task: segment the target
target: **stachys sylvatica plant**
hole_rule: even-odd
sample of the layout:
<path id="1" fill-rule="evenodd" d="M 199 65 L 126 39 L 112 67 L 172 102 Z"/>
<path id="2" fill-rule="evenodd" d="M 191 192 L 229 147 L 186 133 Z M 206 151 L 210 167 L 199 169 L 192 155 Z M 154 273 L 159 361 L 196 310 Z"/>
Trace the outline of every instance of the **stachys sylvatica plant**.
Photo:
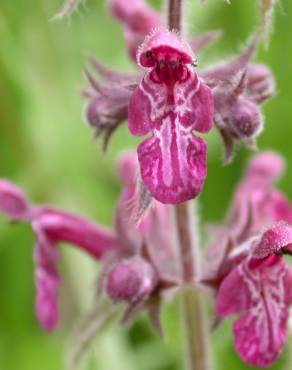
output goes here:
<path id="1" fill-rule="evenodd" d="M 209 335 L 214 328 L 206 321 L 206 308 L 212 299 L 216 326 L 229 316 L 234 316 L 233 331 L 235 352 L 250 366 L 262 368 L 269 367 L 279 359 L 287 341 L 289 312 L 292 301 L 292 270 L 287 262 L 292 252 L 292 204 L 274 185 L 285 170 L 284 158 L 272 151 L 259 153 L 252 157 L 235 192 L 225 220 L 214 229 L 203 254 L 199 239 L 200 231 L 194 201 L 202 190 L 207 174 L 207 144 L 204 138 L 209 131 L 216 130 L 222 138 L 225 165 L 232 162 L 235 143 L 242 143 L 248 148 L 255 148 L 257 138 L 263 130 L 264 120 L 260 106 L 276 94 L 274 76 L 267 66 L 252 62 L 259 44 L 267 40 L 271 15 L 275 1 L 259 0 L 262 21 L 258 32 L 253 34 L 242 53 L 231 60 L 197 71 L 197 56 L 202 48 L 216 41 L 222 34 L 218 31 L 211 31 L 192 39 L 188 38 L 184 22 L 184 0 L 166 0 L 165 14 L 160 14 L 143 0 L 110 0 L 107 8 L 115 19 L 122 24 L 129 56 L 137 66 L 136 73 L 130 74 L 110 70 L 93 57 L 89 58 L 88 65 L 84 70 L 88 85 L 81 92 L 86 101 L 85 120 L 96 135 L 101 137 L 102 149 L 106 150 L 111 136 L 120 125 L 127 121 L 130 134 L 142 138 L 136 151 L 124 153 L 118 160 L 117 170 L 122 184 L 122 191 L 114 211 L 112 229 L 106 229 L 95 222 L 48 205 L 34 205 L 17 186 L 4 179 L 0 181 L 0 212 L 12 221 L 30 223 L 36 240 L 34 252 L 36 299 L 35 307 L 37 319 L 42 329 L 51 333 L 56 328 L 60 319 L 58 303 L 58 289 L 62 281 L 58 268 L 60 243 L 64 242 L 80 249 L 97 261 L 101 268 L 95 308 L 100 325 L 92 329 L 90 319 L 83 328 L 82 338 L 70 355 L 69 369 L 76 367 L 84 351 L 99 328 L 122 311 L 122 323 L 130 322 L 142 312 L 146 312 L 154 329 L 162 337 L 161 309 L 166 297 L 178 294 L 182 302 L 182 315 L 185 327 L 187 352 L 186 366 L 193 370 L 211 370 Z M 61 18 L 72 13 L 81 1 L 70 0 L 56 17 Z M 211 299 L 205 300 L 208 291 Z"/>

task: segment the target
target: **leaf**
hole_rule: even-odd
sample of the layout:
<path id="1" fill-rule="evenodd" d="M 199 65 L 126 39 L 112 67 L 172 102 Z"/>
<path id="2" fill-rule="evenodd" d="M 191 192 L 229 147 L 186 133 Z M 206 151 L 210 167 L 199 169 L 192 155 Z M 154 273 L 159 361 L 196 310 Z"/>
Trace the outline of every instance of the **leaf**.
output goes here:
<path id="1" fill-rule="evenodd" d="M 71 340 L 69 344 L 69 348 L 67 357 L 66 362 L 66 368 L 69 370 L 74 370 L 84 368 L 86 364 L 86 356 L 89 350 L 92 345 L 95 338 L 104 328 L 117 314 L 117 306 L 109 306 L 108 302 L 102 302 L 85 316 L 77 326 L 72 336 Z"/>

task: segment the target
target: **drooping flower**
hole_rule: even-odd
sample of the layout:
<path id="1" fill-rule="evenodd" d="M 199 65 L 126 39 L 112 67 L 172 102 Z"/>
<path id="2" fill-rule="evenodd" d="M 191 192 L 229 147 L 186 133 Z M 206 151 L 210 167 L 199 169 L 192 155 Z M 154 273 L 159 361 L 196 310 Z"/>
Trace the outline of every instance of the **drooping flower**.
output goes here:
<path id="1" fill-rule="evenodd" d="M 138 154 L 143 182 L 155 199 L 163 203 L 176 204 L 194 198 L 201 191 L 206 175 L 206 159 L 207 147 L 203 140 L 193 135 L 192 131 L 207 132 L 212 128 L 213 120 L 213 99 L 211 91 L 196 74 L 193 67 L 194 57 L 189 46 L 182 41 L 176 33 L 170 32 L 157 32 L 147 38 L 139 51 L 137 58 L 138 64 L 147 71 L 138 87 L 131 97 L 129 108 L 129 131 L 136 136 L 143 136 L 147 134 L 151 134 L 150 138 L 143 142 L 138 148 Z"/>
<path id="2" fill-rule="evenodd" d="M 112 250 L 119 248 L 119 243 L 117 238 L 113 233 L 77 216 L 52 208 L 45 206 L 34 206 L 29 203 L 21 190 L 14 185 L 6 181 L 0 180 L 0 209 L 6 216 L 15 221 L 30 222 L 36 238 L 36 246 L 34 256 L 36 267 L 35 275 L 36 289 L 36 313 L 40 324 L 43 329 L 47 331 L 53 331 L 58 324 L 59 318 L 58 301 L 57 297 L 58 293 L 58 288 L 61 282 L 57 267 L 59 258 L 59 252 L 56 247 L 58 243 L 65 242 L 73 245 L 81 249 L 96 259 L 101 259 L 104 255 Z"/>
<path id="3" fill-rule="evenodd" d="M 251 366 L 262 367 L 269 367 L 278 359 L 282 352 L 287 338 L 287 325 L 290 307 L 292 303 L 292 270 L 280 255 L 292 246 L 292 227 L 287 224 L 280 223 L 264 232 L 260 238 L 249 240 L 249 251 L 245 258 L 229 273 L 220 286 L 216 299 L 216 314 L 222 318 L 235 315 L 240 317 L 233 323 L 233 331 L 235 338 L 235 347 L 241 358 Z"/>
<path id="4" fill-rule="evenodd" d="M 36 301 L 36 314 L 41 327 L 48 332 L 55 329 L 59 321 L 58 290 L 62 280 L 58 270 L 59 253 L 58 244 L 64 242 L 80 249 L 103 264 L 103 272 L 101 276 L 101 285 L 107 287 L 106 291 L 112 299 L 117 295 L 127 297 L 128 306 L 139 304 L 141 310 L 153 292 L 159 297 L 161 290 L 161 282 L 180 280 L 176 268 L 171 233 L 169 233 L 169 213 L 167 207 L 155 201 L 141 217 L 140 223 L 133 222 L 134 218 L 132 214 L 139 205 L 140 200 L 136 190 L 136 182 L 137 160 L 135 155 L 130 153 L 122 157 L 119 163 L 119 173 L 124 186 L 114 216 L 113 222 L 114 226 L 113 230 L 108 230 L 92 222 L 75 215 L 47 206 L 30 204 L 25 195 L 19 188 L 5 180 L 0 180 L 0 211 L 10 219 L 15 221 L 31 223 L 36 239 L 36 246 L 34 254 L 35 265 Z M 126 265 L 131 271 L 139 271 L 136 281 L 138 290 L 130 290 L 125 284 L 128 275 L 123 273 Z M 114 279 L 117 273 L 123 275 L 124 279 Z M 128 296 L 132 291 L 133 297 Z"/>

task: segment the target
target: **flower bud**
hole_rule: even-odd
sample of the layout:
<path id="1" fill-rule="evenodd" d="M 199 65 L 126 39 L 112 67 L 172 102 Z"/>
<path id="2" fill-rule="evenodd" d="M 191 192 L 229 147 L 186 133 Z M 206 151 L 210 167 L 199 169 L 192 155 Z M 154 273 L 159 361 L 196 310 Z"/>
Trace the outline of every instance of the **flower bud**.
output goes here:
<path id="1" fill-rule="evenodd" d="M 14 220 L 19 221 L 28 220 L 30 216 L 30 207 L 27 200 L 25 195 L 19 188 L 5 180 L 0 180 L 0 211 L 2 212 L 10 218 Z"/>
<path id="2" fill-rule="evenodd" d="M 102 129 L 107 129 L 116 127 L 117 125 L 127 117 L 127 105 L 121 106 L 112 99 L 103 97 L 104 96 L 98 96 L 89 101 L 85 109 L 85 119 L 89 124 L 89 126 L 97 130 Z"/>
<path id="3" fill-rule="evenodd" d="M 102 81 L 99 81 L 85 68 L 85 75 L 90 85 L 90 88 L 83 91 L 83 95 L 88 100 L 85 109 L 84 120 L 89 126 L 95 130 L 96 136 L 103 135 L 103 149 L 105 150 L 109 139 L 111 135 L 119 125 L 122 122 L 127 119 L 128 113 L 128 104 L 132 93 L 129 85 L 135 82 L 136 76 L 132 76 L 108 70 L 92 57 L 90 61 Z"/>
<path id="4" fill-rule="evenodd" d="M 280 178 L 283 172 L 285 167 L 285 163 L 283 158 L 279 155 L 273 152 L 268 152 L 268 151 L 257 155 L 251 160 L 247 170 L 247 178 L 256 178 L 261 179 L 268 183 L 274 182 Z"/>
<path id="5" fill-rule="evenodd" d="M 139 257 L 132 257 L 117 264 L 110 270 L 106 278 L 105 287 L 108 296 L 115 302 L 120 302 L 122 301 L 132 303 L 145 300 L 153 291 L 157 283 L 157 276 L 153 267 L 145 260 Z"/>
<path id="6" fill-rule="evenodd" d="M 260 132 L 262 128 L 263 124 L 262 116 L 260 111 L 256 104 L 243 97 L 239 97 L 231 107 L 230 110 L 231 117 L 230 122 L 230 134 L 236 139 L 244 139 L 253 138 L 257 136 Z"/>

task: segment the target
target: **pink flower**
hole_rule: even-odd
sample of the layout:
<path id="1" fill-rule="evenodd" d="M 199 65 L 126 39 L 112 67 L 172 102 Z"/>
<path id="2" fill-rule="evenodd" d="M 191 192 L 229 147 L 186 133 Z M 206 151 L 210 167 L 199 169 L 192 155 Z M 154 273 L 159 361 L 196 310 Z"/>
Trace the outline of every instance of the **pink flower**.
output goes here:
<path id="1" fill-rule="evenodd" d="M 169 215 L 167 207 L 157 202 L 148 205 L 140 216 L 138 225 L 133 214 L 139 206 L 140 196 L 137 192 L 136 186 L 137 180 L 136 176 L 137 162 L 136 156 L 130 153 L 124 155 L 119 162 L 119 173 L 124 186 L 114 216 L 114 230 L 108 230 L 92 222 L 75 215 L 47 206 L 37 206 L 31 205 L 24 194 L 19 188 L 5 180 L 0 180 L 0 211 L 9 218 L 15 221 L 30 222 L 36 238 L 36 246 L 34 254 L 35 265 L 36 303 L 36 314 L 41 327 L 48 332 L 55 329 L 59 321 L 58 290 L 62 280 L 58 270 L 59 252 L 57 248 L 58 244 L 64 242 L 80 249 L 98 261 L 102 260 L 103 268 L 102 281 L 109 279 L 111 282 L 106 290 L 111 298 L 116 297 L 115 301 L 119 301 L 118 296 L 127 296 L 129 305 L 146 302 L 160 281 L 168 281 L 170 276 L 178 280 L 178 276 L 174 256 L 173 236 L 169 229 Z M 138 290 L 129 290 L 126 285 L 128 275 L 123 273 L 125 265 L 131 270 L 139 272 L 137 276 Z M 125 279 L 114 279 L 117 273 L 120 277 L 120 272 Z M 160 294 L 159 288 L 155 294 Z M 132 291 L 133 297 L 128 297 Z"/>
<path id="2" fill-rule="evenodd" d="M 30 222 L 36 237 L 35 259 L 36 267 L 35 277 L 36 281 L 36 311 L 38 319 L 42 328 L 47 331 L 53 331 L 58 324 L 59 316 L 57 293 L 61 280 L 57 268 L 59 255 L 56 245 L 61 242 L 65 242 L 73 245 L 81 249 L 96 259 L 102 258 L 106 253 L 119 248 L 119 243 L 116 237 L 113 233 L 77 216 L 55 209 L 44 206 L 33 206 L 29 204 L 21 190 L 14 185 L 1 179 L 0 184 L 0 211 L 13 220 Z"/>
<path id="3" fill-rule="evenodd" d="M 82 94 L 86 101 L 84 118 L 88 126 L 94 130 L 94 134 L 101 137 L 103 150 L 106 150 L 109 140 L 119 125 L 126 121 L 128 117 L 128 108 L 132 92 L 137 88 L 138 84 L 142 77 L 141 73 L 129 74 L 113 71 L 103 65 L 93 57 L 89 57 L 89 68 L 85 70 L 85 76 L 88 81 L 90 86 L 82 90 Z M 196 54 L 209 44 L 217 40 L 221 36 L 221 31 L 211 31 L 198 36 L 191 41 L 191 47 Z M 145 39 L 143 35 L 141 42 Z"/>
<path id="4" fill-rule="evenodd" d="M 236 314 L 238 318 L 233 325 L 233 332 L 235 339 L 235 347 L 240 356 L 248 365 L 258 367 L 268 367 L 279 358 L 285 344 L 287 336 L 287 325 L 289 308 L 292 303 L 292 271 L 282 257 L 283 254 L 292 255 L 292 208 L 289 202 L 280 192 L 275 189 L 274 184 L 282 175 L 284 168 L 284 162 L 282 157 L 272 152 L 265 152 L 255 156 L 249 163 L 244 178 L 236 190 L 225 225 L 219 229 L 208 251 L 208 263 L 202 282 L 213 288 L 216 295 L 216 313 L 219 320 Z"/>
<path id="5" fill-rule="evenodd" d="M 235 348 L 243 360 L 251 366 L 262 367 L 269 367 L 278 359 L 281 354 L 287 338 L 287 326 L 289 307 L 292 303 L 292 270 L 279 254 L 289 247 L 292 242 L 292 227 L 287 224 L 280 223 L 264 232 L 260 238 L 249 241 L 249 253 L 227 276 L 220 286 L 216 299 L 216 312 L 219 317 L 223 318 L 233 315 L 240 316 L 233 324 L 233 331 L 235 338 Z"/>
<path id="6" fill-rule="evenodd" d="M 143 182 L 155 199 L 163 203 L 175 204 L 194 198 L 201 191 L 206 175 L 206 159 L 207 147 L 203 140 L 193 135 L 192 130 L 204 133 L 212 129 L 213 119 L 213 100 L 211 90 L 199 79 L 192 66 L 194 59 L 191 49 L 174 32 L 157 32 L 146 39 L 139 51 L 137 59 L 140 66 L 146 69 L 146 73 L 138 87 L 131 97 L 129 108 L 129 131 L 136 136 L 143 136 L 147 134 L 151 134 L 150 138 L 143 142 L 138 148 L 138 154 Z"/>
<path id="7" fill-rule="evenodd" d="M 292 224 L 292 208 L 287 198 L 275 188 L 274 184 L 278 181 L 284 172 L 285 162 L 281 156 L 273 152 L 262 152 L 252 158 L 248 166 L 243 180 L 236 190 L 232 206 L 229 214 L 228 229 L 232 231 L 234 241 L 239 243 L 245 240 L 249 237 L 261 231 L 262 228 L 279 221 L 283 220 Z"/>
<path id="8" fill-rule="evenodd" d="M 236 189 L 224 225 L 218 228 L 215 233 L 208 248 L 208 262 L 204 278 L 203 279 L 205 283 L 217 289 L 228 273 L 246 256 L 247 248 L 246 241 L 258 234 L 265 228 L 270 226 L 276 222 L 284 221 L 292 225 L 292 207 L 288 199 L 280 192 L 275 187 L 275 183 L 281 176 L 284 170 L 284 159 L 279 155 L 272 152 L 263 152 L 253 157 L 248 165 L 245 175 L 243 179 Z"/>

